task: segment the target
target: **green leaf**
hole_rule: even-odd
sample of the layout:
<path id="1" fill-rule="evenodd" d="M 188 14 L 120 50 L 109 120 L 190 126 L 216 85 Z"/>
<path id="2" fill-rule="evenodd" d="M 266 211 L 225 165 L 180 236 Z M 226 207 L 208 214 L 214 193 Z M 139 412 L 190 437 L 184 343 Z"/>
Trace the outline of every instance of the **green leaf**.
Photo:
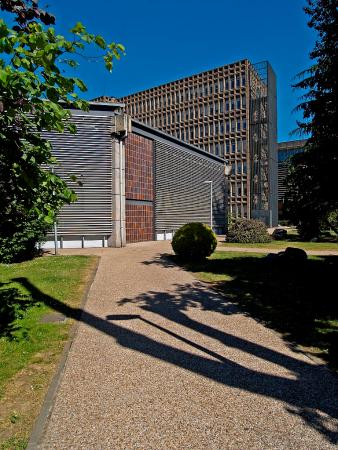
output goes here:
<path id="1" fill-rule="evenodd" d="M 96 36 L 95 37 L 95 42 L 100 48 L 105 49 L 106 49 L 107 46 L 105 41 L 102 36 L 98 35 Z"/>
<path id="2" fill-rule="evenodd" d="M 1 69 L 0 70 L 0 81 L 5 84 L 6 84 L 7 78 L 8 78 L 8 74 L 5 70 Z"/>
<path id="3" fill-rule="evenodd" d="M 77 23 L 70 31 L 75 34 L 80 34 L 84 33 L 85 29 L 84 25 L 80 22 L 77 22 Z"/>
<path id="4" fill-rule="evenodd" d="M 87 87 L 86 86 L 82 80 L 78 78 L 74 78 L 74 82 L 79 88 L 82 92 L 83 92 L 87 91 Z"/>

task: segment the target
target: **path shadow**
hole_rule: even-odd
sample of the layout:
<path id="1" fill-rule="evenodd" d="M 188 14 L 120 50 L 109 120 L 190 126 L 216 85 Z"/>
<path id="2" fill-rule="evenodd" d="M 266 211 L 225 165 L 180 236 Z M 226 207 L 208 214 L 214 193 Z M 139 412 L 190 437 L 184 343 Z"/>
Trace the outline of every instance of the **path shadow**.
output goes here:
<path id="1" fill-rule="evenodd" d="M 314 259 L 309 259 L 303 263 L 294 263 L 280 259 L 266 258 L 262 255 L 258 256 L 234 254 L 230 257 L 222 252 L 219 257 L 208 259 L 202 262 L 181 263 L 176 256 L 167 254 L 142 263 L 168 268 L 176 264 L 184 270 L 195 273 L 205 273 L 214 280 L 211 287 L 221 293 L 226 302 L 234 302 L 239 305 L 241 311 L 281 333 L 290 347 L 297 352 L 297 344 L 309 347 L 315 347 L 323 350 L 322 357 L 326 358 L 332 366 L 338 368 L 338 303 L 333 293 L 336 291 L 336 278 L 338 271 L 338 256 L 321 256 Z M 223 276 L 227 274 L 227 281 L 216 281 Z M 224 303 L 221 301 L 216 310 L 220 312 Z"/>
<path id="2" fill-rule="evenodd" d="M 217 305 L 217 293 L 208 292 L 202 284 L 190 285 L 177 285 L 174 293 L 152 292 L 145 293 L 133 299 L 124 299 L 121 304 L 131 302 L 139 305 L 141 310 L 151 311 L 189 328 L 217 339 L 226 346 L 234 347 L 287 368 L 295 374 L 295 379 L 264 373 L 244 367 L 176 333 L 147 319 L 140 314 L 117 314 L 108 316 L 104 319 L 96 316 L 84 310 L 70 307 L 40 291 L 25 278 L 18 278 L 11 280 L 21 284 L 36 299 L 67 316 L 78 320 L 114 338 L 119 345 L 172 364 L 221 384 L 282 401 L 286 404 L 289 411 L 301 417 L 306 424 L 321 433 L 330 443 L 338 444 L 338 409 L 336 401 L 338 389 L 337 381 L 324 366 L 311 364 L 280 353 L 265 347 L 221 331 L 192 319 L 186 315 L 185 309 L 202 304 L 207 310 L 212 305 Z M 127 320 L 140 320 L 200 350 L 215 358 L 212 359 L 179 349 L 153 339 L 136 331 L 127 329 L 122 322 Z M 219 308 L 223 313 L 227 307 L 223 305 Z M 232 314 L 230 304 L 227 314 Z"/>

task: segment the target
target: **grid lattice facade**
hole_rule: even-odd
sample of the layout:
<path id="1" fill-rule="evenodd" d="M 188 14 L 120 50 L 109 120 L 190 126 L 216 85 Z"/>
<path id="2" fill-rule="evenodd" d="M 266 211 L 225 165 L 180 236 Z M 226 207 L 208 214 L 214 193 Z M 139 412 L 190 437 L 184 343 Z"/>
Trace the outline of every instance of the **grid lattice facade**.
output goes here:
<path id="1" fill-rule="evenodd" d="M 229 213 L 234 216 L 267 218 L 272 207 L 272 180 L 269 173 L 273 151 L 270 128 L 276 127 L 272 113 L 268 118 L 269 108 L 274 109 L 275 105 L 269 96 L 267 77 L 263 77 L 247 59 L 238 62 L 175 81 L 124 97 L 119 99 L 126 104 L 126 111 L 133 117 L 148 125 L 157 128 L 191 144 L 195 145 L 223 158 L 232 168 L 229 184 Z M 270 79 L 274 74 L 270 70 Z M 277 159 L 275 154 L 272 158 Z"/>

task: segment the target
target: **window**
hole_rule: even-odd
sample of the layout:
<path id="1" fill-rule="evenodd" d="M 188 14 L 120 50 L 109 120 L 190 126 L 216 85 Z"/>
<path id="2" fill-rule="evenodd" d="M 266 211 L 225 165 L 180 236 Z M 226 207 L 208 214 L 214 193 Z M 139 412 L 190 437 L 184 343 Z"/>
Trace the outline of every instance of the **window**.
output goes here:
<path id="1" fill-rule="evenodd" d="M 229 141 L 226 141 L 225 146 L 226 155 L 227 154 L 231 153 L 230 152 L 230 145 Z"/>
<path id="2" fill-rule="evenodd" d="M 220 103 L 220 113 L 223 113 L 223 100 L 221 100 Z"/>
<path id="3" fill-rule="evenodd" d="M 222 120 L 220 123 L 219 121 L 220 134 L 223 135 L 224 133 L 224 123 Z"/>
<path id="4" fill-rule="evenodd" d="M 243 119 L 243 130 L 246 130 L 246 119 Z"/>
<path id="5" fill-rule="evenodd" d="M 236 78 L 236 88 L 239 88 L 240 86 L 240 78 L 238 75 Z"/>
<path id="6" fill-rule="evenodd" d="M 231 143 L 231 153 L 235 153 L 236 149 L 236 145 L 235 140 L 232 140 Z"/>
<path id="7" fill-rule="evenodd" d="M 241 126 L 241 122 L 239 118 L 237 121 L 237 125 L 236 123 L 237 127 L 236 128 L 238 132 L 239 130 L 240 132 Z"/>
<path id="8" fill-rule="evenodd" d="M 193 118 L 194 113 L 193 115 L 193 109 L 194 108 L 190 107 L 190 119 L 194 119 Z"/>
<path id="9" fill-rule="evenodd" d="M 246 174 L 247 174 L 247 165 L 245 160 L 243 163 L 243 173 Z"/>
<path id="10" fill-rule="evenodd" d="M 243 141 L 239 140 L 237 142 L 237 151 L 240 152 L 241 152 L 242 148 L 242 142 Z"/>
<path id="11" fill-rule="evenodd" d="M 219 123 L 216 122 L 215 125 L 215 135 L 218 135 L 219 133 Z"/>
<path id="12" fill-rule="evenodd" d="M 217 101 L 214 103 L 214 109 L 216 114 L 217 114 L 219 109 L 219 105 Z"/>
<path id="13" fill-rule="evenodd" d="M 246 106 L 246 97 L 244 94 L 242 97 L 242 108 L 245 108 Z"/>
<path id="14" fill-rule="evenodd" d="M 229 81 L 230 80 L 226 79 L 225 86 L 226 91 L 230 90 L 229 89 Z"/>
<path id="15" fill-rule="evenodd" d="M 246 80 L 244 73 L 242 76 L 242 86 L 245 86 Z"/>
<path id="16" fill-rule="evenodd" d="M 176 119 L 179 123 L 180 119 L 180 112 L 178 112 L 180 111 L 176 112 Z"/>
<path id="17" fill-rule="evenodd" d="M 235 108 L 235 101 L 233 97 L 231 100 L 231 110 L 233 111 Z"/>
<path id="18" fill-rule="evenodd" d="M 217 93 L 218 93 L 219 89 L 219 87 L 218 82 L 215 82 L 214 87 L 214 92 Z"/>
<path id="19" fill-rule="evenodd" d="M 204 115 L 207 116 L 208 114 L 208 105 L 205 104 L 204 107 Z"/>
<path id="20" fill-rule="evenodd" d="M 205 124 L 204 127 L 204 135 L 207 136 L 209 135 L 209 128 L 208 124 Z"/>
<path id="21" fill-rule="evenodd" d="M 213 104 L 210 104 L 209 107 L 209 112 L 211 116 L 213 113 Z"/>
<path id="22" fill-rule="evenodd" d="M 235 81 L 234 78 L 231 78 L 230 81 L 230 88 L 233 89 L 234 89 L 235 85 Z"/>
<path id="23" fill-rule="evenodd" d="M 226 100 L 225 105 L 225 110 L 228 111 L 229 111 L 229 100 Z"/>
<path id="24" fill-rule="evenodd" d="M 236 108 L 239 109 L 241 108 L 241 99 L 240 97 L 236 97 Z"/>
<path id="25" fill-rule="evenodd" d="M 224 143 L 221 143 L 220 146 L 220 156 L 223 157 L 224 157 Z"/>
<path id="26" fill-rule="evenodd" d="M 224 81 L 222 78 L 219 83 L 219 88 L 220 92 L 223 92 L 224 88 Z"/>
<path id="27" fill-rule="evenodd" d="M 201 138 L 203 135 L 203 125 L 200 125 L 200 134 L 199 132 Z"/>
<path id="28" fill-rule="evenodd" d="M 226 132 L 229 133 L 230 131 L 230 122 L 228 119 L 226 122 Z"/>
<path id="29" fill-rule="evenodd" d="M 216 144 L 215 147 L 215 154 L 219 156 L 220 148 L 219 144 Z"/>
<path id="30" fill-rule="evenodd" d="M 242 153 L 246 153 L 246 140 L 244 140 L 246 139 L 242 140 Z"/>
<path id="31" fill-rule="evenodd" d="M 237 164 L 237 173 L 240 174 L 242 173 L 242 163 L 240 160 Z"/>
<path id="32" fill-rule="evenodd" d="M 235 132 L 235 128 L 236 124 L 234 119 L 232 119 L 231 122 L 231 131 L 234 132 Z"/>

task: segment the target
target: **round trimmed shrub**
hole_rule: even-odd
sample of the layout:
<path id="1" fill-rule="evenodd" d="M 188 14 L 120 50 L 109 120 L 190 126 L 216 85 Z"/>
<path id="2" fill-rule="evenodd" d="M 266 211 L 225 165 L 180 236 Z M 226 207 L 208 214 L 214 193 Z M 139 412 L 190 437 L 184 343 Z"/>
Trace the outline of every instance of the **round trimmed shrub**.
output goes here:
<path id="1" fill-rule="evenodd" d="M 267 231 L 267 227 L 263 222 L 256 220 L 250 219 L 240 218 L 230 225 L 227 236 L 227 241 L 235 243 L 263 243 L 270 242 L 271 238 Z"/>
<path id="2" fill-rule="evenodd" d="M 215 235 L 209 226 L 201 223 L 188 223 L 179 228 L 175 234 L 172 241 L 172 247 L 176 255 L 186 260 L 201 260 L 211 255 L 214 251 L 217 245 L 217 240 Z"/>

